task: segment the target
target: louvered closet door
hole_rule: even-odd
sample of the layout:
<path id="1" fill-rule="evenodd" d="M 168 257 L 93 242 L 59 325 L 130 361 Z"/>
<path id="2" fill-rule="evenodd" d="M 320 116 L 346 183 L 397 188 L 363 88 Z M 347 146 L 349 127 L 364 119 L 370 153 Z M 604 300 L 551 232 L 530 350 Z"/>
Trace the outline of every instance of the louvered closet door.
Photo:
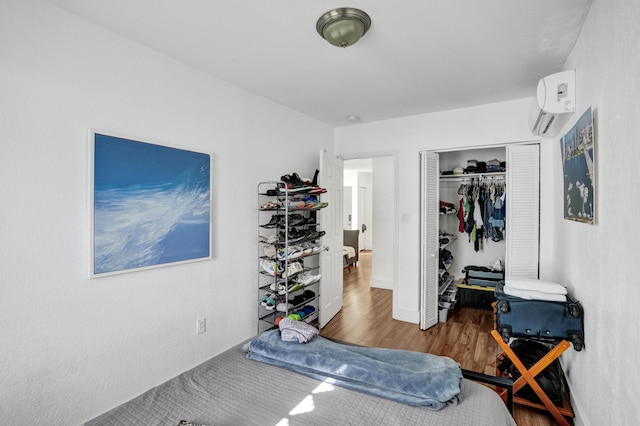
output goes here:
<path id="1" fill-rule="evenodd" d="M 540 164 L 538 143 L 528 145 L 513 145 L 507 146 L 507 176 L 506 223 L 506 249 L 505 268 L 506 276 L 537 279 L 539 275 L 539 226 L 540 220 L 539 209 L 540 191 L 539 184 Z"/>
<path id="2" fill-rule="evenodd" d="M 438 280 L 439 246 L 438 230 L 439 226 L 439 187 L 438 183 L 439 169 L 439 157 L 437 153 L 422 151 L 420 155 L 420 210 L 421 217 L 420 225 L 420 329 L 426 329 L 438 323 Z"/>

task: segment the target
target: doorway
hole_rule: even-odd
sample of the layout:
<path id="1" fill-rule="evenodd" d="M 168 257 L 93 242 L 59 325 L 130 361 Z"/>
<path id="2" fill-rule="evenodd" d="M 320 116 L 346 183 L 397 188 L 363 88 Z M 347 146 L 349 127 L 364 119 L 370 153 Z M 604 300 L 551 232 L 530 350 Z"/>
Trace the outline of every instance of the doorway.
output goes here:
<path id="1" fill-rule="evenodd" d="M 343 223 L 344 229 L 357 229 L 359 233 L 359 249 L 371 251 L 371 270 L 370 287 L 388 289 L 393 290 L 395 285 L 396 267 L 396 186 L 396 158 L 393 154 L 375 157 L 344 159 L 344 192 Z"/>

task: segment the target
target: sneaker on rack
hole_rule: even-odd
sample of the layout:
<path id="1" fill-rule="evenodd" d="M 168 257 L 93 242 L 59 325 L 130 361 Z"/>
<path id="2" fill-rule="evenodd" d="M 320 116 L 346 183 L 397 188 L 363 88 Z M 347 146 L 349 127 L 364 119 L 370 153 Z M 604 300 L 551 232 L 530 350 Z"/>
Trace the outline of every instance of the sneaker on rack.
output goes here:
<path id="1" fill-rule="evenodd" d="M 272 283 L 270 286 L 270 290 L 278 293 L 278 295 L 282 295 L 286 293 L 286 287 L 281 283 Z"/>
<path id="2" fill-rule="evenodd" d="M 262 259 L 260 263 L 261 263 L 261 265 L 262 269 L 271 275 L 278 275 L 280 271 L 280 267 L 279 269 L 276 261 L 268 259 Z"/>
<path id="3" fill-rule="evenodd" d="M 281 223 L 283 223 L 285 219 L 284 215 L 280 214 L 273 214 L 269 222 L 260 226 L 264 228 L 274 228 L 278 227 Z"/>
<path id="4" fill-rule="evenodd" d="M 299 262 L 291 262 L 288 267 L 286 271 L 282 274 L 283 278 L 288 278 L 303 271 L 304 269 L 301 263 Z"/>
<path id="5" fill-rule="evenodd" d="M 259 241 L 270 244 L 276 243 L 278 240 L 278 235 L 274 234 L 272 235 L 266 236 L 260 235 L 259 237 Z"/>
<path id="6" fill-rule="evenodd" d="M 296 281 L 303 284 L 304 286 L 309 285 L 318 281 L 321 279 L 321 274 L 314 275 L 314 274 L 307 272 L 305 272 L 296 277 Z"/>
<path id="7" fill-rule="evenodd" d="M 269 300 L 272 299 L 275 301 L 275 294 L 268 292 L 263 295 L 263 297 L 261 303 L 262 306 L 266 306 L 269 304 Z"/>
<path id="8" fill-rule="evenodd" d="M 286 312 L 289 310 L 293 309 L 294 306 L 291 303 L 281 302 L 276 305 L 276 310 L 280 312 Z"/>
<path id="9" fill-rule="evenodd" d="M 260 210 L 276 210 L 281 208 L 281 206 L 279 203 L 272 201 L 270 201 L 260 206 Z"/>
<path id="10" fill-rule="evenodd" d="M 300 282 L 295 282 L 291 284 L 290 283 L 288 290 L 289 293 L 291 293 L 301 289 L 306 285 Z"/>
<path id="11" fill-rule="evenodd" d="M 277 250 L 277 256 L 276 256 L 279 261 L 283 261 L 289 258 L 294 252 L 294 251 L 293 247 L 287 247 L 285 248 L 281 248 Z"/>
<path id="12" fill-rule="evenodd" d="M 270 258 L 275 258 L 277 254 L 277 251 L 275 246 L 271 245 L 267 245 L 263 247 L 263 249 L 264 255 Z"/>
<path id="13" fill-rule="evenodd" d="M 275 296 L 273 298 L 269 298 L 265 303 L 265 309 L 268 310 L 272 310 L 274 309 L 276 305 L 276 301 Z"/>

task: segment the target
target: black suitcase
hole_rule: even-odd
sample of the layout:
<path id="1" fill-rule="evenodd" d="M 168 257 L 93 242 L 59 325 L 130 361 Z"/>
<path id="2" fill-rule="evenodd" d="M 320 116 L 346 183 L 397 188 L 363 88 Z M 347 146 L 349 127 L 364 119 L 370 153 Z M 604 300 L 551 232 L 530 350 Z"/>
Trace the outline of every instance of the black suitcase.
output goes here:
<path id="1" fill-rule="evenodd" d="M 490 287 L 495 287 L 498 281 L 504 281 L 504 272 L 481 266 L 467 265 L 462 271 L 465 275 L 464 279 L 466 284 L 471 286 Z"/>
<path id="2" fill-rule="evenodd" d="M 576 351 L 581 351 L 584 345 L 583 316 L 583 307 L 568 294 L 566 302 L 558 302 L 523 299 L 505 294 L 503 290 L 504 282 L 500 282 L 496 287 L 495 293 L 496 299 L 496 326 L 504 341 L 508 342 L 511 337 L 529 338 L 552 342 L 567 340 L 572 343 Z"/>

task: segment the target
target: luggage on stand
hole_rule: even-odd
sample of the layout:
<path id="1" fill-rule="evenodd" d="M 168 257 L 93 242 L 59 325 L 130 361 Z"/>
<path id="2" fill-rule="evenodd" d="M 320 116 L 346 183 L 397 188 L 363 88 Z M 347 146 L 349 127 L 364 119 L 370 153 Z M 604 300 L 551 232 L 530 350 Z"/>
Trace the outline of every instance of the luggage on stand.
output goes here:
<path id="1" fill-rule="evenodd" d="M 565 302 L 559 302 L 543 300 L 531 300 L 513 296 L 504 293 L 504 282 L 499 282 L 496 286 L 495 292 L 496 300 L 495 310 L 496 318 L 496 329 L 507 344 L 511 337 L 535 339 L 550 342 L 556 342 L 562 340 L 566 340 L 572 343 L 576 351 L 581 351 L 584 345 L 583 316 L 584 316 L 582 306 L 567 293 Z"/>

